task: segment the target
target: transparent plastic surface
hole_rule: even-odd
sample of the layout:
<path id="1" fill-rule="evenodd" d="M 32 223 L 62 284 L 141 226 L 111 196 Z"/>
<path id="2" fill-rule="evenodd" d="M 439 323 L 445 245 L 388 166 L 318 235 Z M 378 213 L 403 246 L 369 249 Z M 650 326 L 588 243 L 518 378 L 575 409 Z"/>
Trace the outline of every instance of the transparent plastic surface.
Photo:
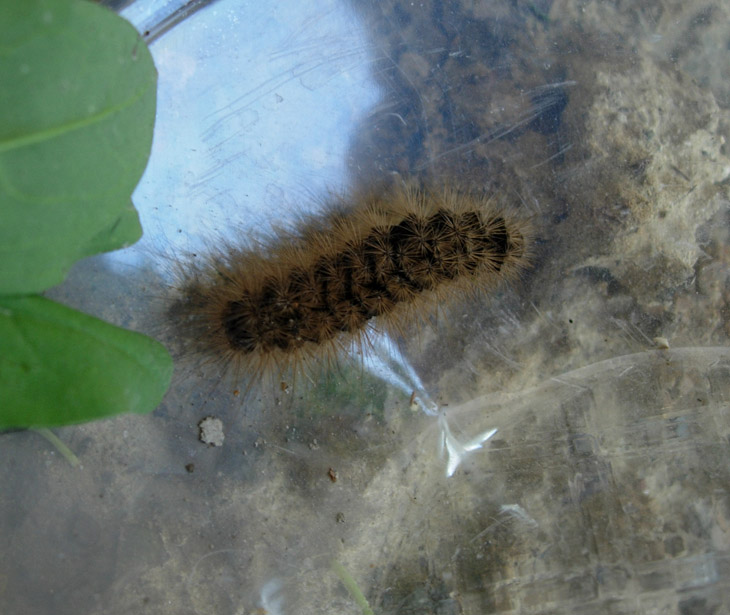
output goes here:
<path id="1" fill-rule="evenodd" d="M 498 613 L 720 613 L 730 611 L 730 300 L 728 232 L 728 7 L 723 2 L 630 4 L 595 2 L 337 2 L 264 5 L 218 0 L 170 23 L 163 3 L 135 2 L 124 12 L 143 33 L 164 22 L 151 47 L 161 77 L 153 157 L 134 198 L 146 232 L 142 242 L 127 250 L 81 262 L 52 297 L 118 324 L 155 335 L 176 351 L 177 343 L 163 319 L 176 260 L 203 252 L 220 239 L 265 234 L 272 224 L 293 229 L 304 214 L 316 213 L 331 192 L 350 194 L 389 177 L 488 191 L 504 206 L 531 218 L 535 233 L 531 269 L 488 296 L 466 297 L 398 339 L 378 338 L 363 356 L 307 387 L 253 388 L 247 394 L 194 357 L 177 357 L 180 370 L 166 399 L 154 413 L 55 430 L 81 464 L 75 467 L 35 431 L 2 434 L 0 609 L 3 613 L 337 614 L 438 615 Z"/>

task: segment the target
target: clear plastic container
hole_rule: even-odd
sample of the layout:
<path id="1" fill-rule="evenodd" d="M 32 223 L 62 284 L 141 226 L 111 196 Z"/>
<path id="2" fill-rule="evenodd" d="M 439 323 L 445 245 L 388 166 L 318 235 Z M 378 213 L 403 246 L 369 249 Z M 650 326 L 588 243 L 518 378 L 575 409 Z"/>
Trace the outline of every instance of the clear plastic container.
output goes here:
<path id="1" fill-rule="evenodd" d="M 254 386 L 247 395 L 194 357 L 179 357 L 180 372 L 157 411 L 55 430 L 82 463 L 75 468 L 34 431 L 2 434 L 0 609 L 3 613 L 231 615 L 276 614 L 482 615 L 487 613 L 706 614 L 730 612 L 730 250 L 728 246 L 729 9 L 726 3 L 486 2 L 292 2 L 267 5 L 231 0 L 182 4 L 136 1 L 121 11 L 149 39 L 159 74 L 158 113 L 152 157 L 134 198 L 146 233 L 142 241 L 127 250 L 82 261 L 50 296 L 110 321 L 157 336 L 174 350 L 178 341 L 162 321 L 173 262 L 205 250 L 222 238 L 260 236 L 275 224 L 294 228 L 303 215 L 316 214 L 332 192 L 346 195 L 393 177 L 488 192 L 504 206 L 530 218 L 535 231 L 530 269 L 492 293 L 457 300 L 440 317 L 395 339 L 380 338 L 364 358 L 311 385 L 277 390 Z M 223 422 L 222 446 L 201 443 L 199 423 L 208 416 Z"/>

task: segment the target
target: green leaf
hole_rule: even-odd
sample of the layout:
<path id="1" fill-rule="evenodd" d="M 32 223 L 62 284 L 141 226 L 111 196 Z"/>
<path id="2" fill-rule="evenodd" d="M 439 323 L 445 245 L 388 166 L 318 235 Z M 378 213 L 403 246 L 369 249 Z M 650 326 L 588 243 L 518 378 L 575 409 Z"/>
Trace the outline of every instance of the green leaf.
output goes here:
<path id="1" fill-rule="evenodd" d="M 168 387 L 172 373 L 172 360 L 162 345 L 146 336 L 119 328 L 39 296 L 0 297 L 0 428 L 52 426 L 83 421 L 124 412 L 149 412 L 158 405 Z"/>
<path id="2" fill-rule="evenodd" d="M 138 214 L 132 203 L 129 201 L 127 209 L 123 210 L 120 215 L 113 223 L 111 227 L 103 229 L 98 235 L 90 239 L 89 246 L 90 254 L 106 251 L 108 245 L 119 245 L 122 247 L 126 247 L 132 243 L 127 240 L 131 237 L 137 237 L 141 236 L 142 232 Z"/>
<path id="3" fill-rule="evenodd" d="M 145 168 L 151 147 L 156 97 L 156 73 L 149 51 L 133 27 L 110 10 L 82 0 L 0 0 L 0 246 L 0 294 L 20 294 L 39 292 L 62 281 L 71 265 L 78 259 L 94 253 L 116 249 L 134 243 L 142 233 L 135 213 L 130 210 L 130 197 Z"/>

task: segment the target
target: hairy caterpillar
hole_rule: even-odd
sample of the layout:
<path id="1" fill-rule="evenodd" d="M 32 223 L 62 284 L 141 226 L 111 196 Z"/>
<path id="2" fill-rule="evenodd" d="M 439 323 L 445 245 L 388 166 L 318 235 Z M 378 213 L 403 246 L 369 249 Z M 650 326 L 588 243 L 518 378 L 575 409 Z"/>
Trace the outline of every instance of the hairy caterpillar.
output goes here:
<path id="1" fill-rule="evenodd" d="M 514 214 L 497 209 L 486 196 L 447 188 L 440 189 L 400 184 L 353 200 L 352 205 L 338 199 L 324 216 L 310 220 L 295 233 L 281 231 L 269 242 L 238 247 L 228 244 L 208 255 L 203 264 L 190 264 L 183 273 L 178 296 L 168 313 L 182 337 L 188 340 L 196 351 L 235 370 L 236 375 L 244 374 L 252 381 L 266 374 L 276 376 L 330 366 L 341 354 L 367 346 L 368 335 L 376 330 L 398 335 L 412 322 L 466 294 L 485 290 L 518 273 L 528 262 L 530 226 Z"/>

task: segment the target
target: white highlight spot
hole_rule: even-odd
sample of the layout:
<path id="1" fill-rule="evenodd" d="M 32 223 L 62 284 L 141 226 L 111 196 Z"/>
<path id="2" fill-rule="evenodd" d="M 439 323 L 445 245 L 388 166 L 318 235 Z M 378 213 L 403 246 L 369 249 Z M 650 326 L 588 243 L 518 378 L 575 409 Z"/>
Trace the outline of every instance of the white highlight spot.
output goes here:
<path id="1" fill-rule="evenodd" d="M 469 453 L 482 448 L 483 444 L 497 433 L 497 428 L 486 431 L 471 439 L 462 443 L 454 436 L 450 428 L 446 419 L 446 415 L 443 410 L 439 415 L 438 420 L 440 431 L 441 431 L 439 449 L 440 455 L 443 455 L 445 449 L 448 456 L 446 474 L 447 477 L 451 477 L 464 459 Z"/>

